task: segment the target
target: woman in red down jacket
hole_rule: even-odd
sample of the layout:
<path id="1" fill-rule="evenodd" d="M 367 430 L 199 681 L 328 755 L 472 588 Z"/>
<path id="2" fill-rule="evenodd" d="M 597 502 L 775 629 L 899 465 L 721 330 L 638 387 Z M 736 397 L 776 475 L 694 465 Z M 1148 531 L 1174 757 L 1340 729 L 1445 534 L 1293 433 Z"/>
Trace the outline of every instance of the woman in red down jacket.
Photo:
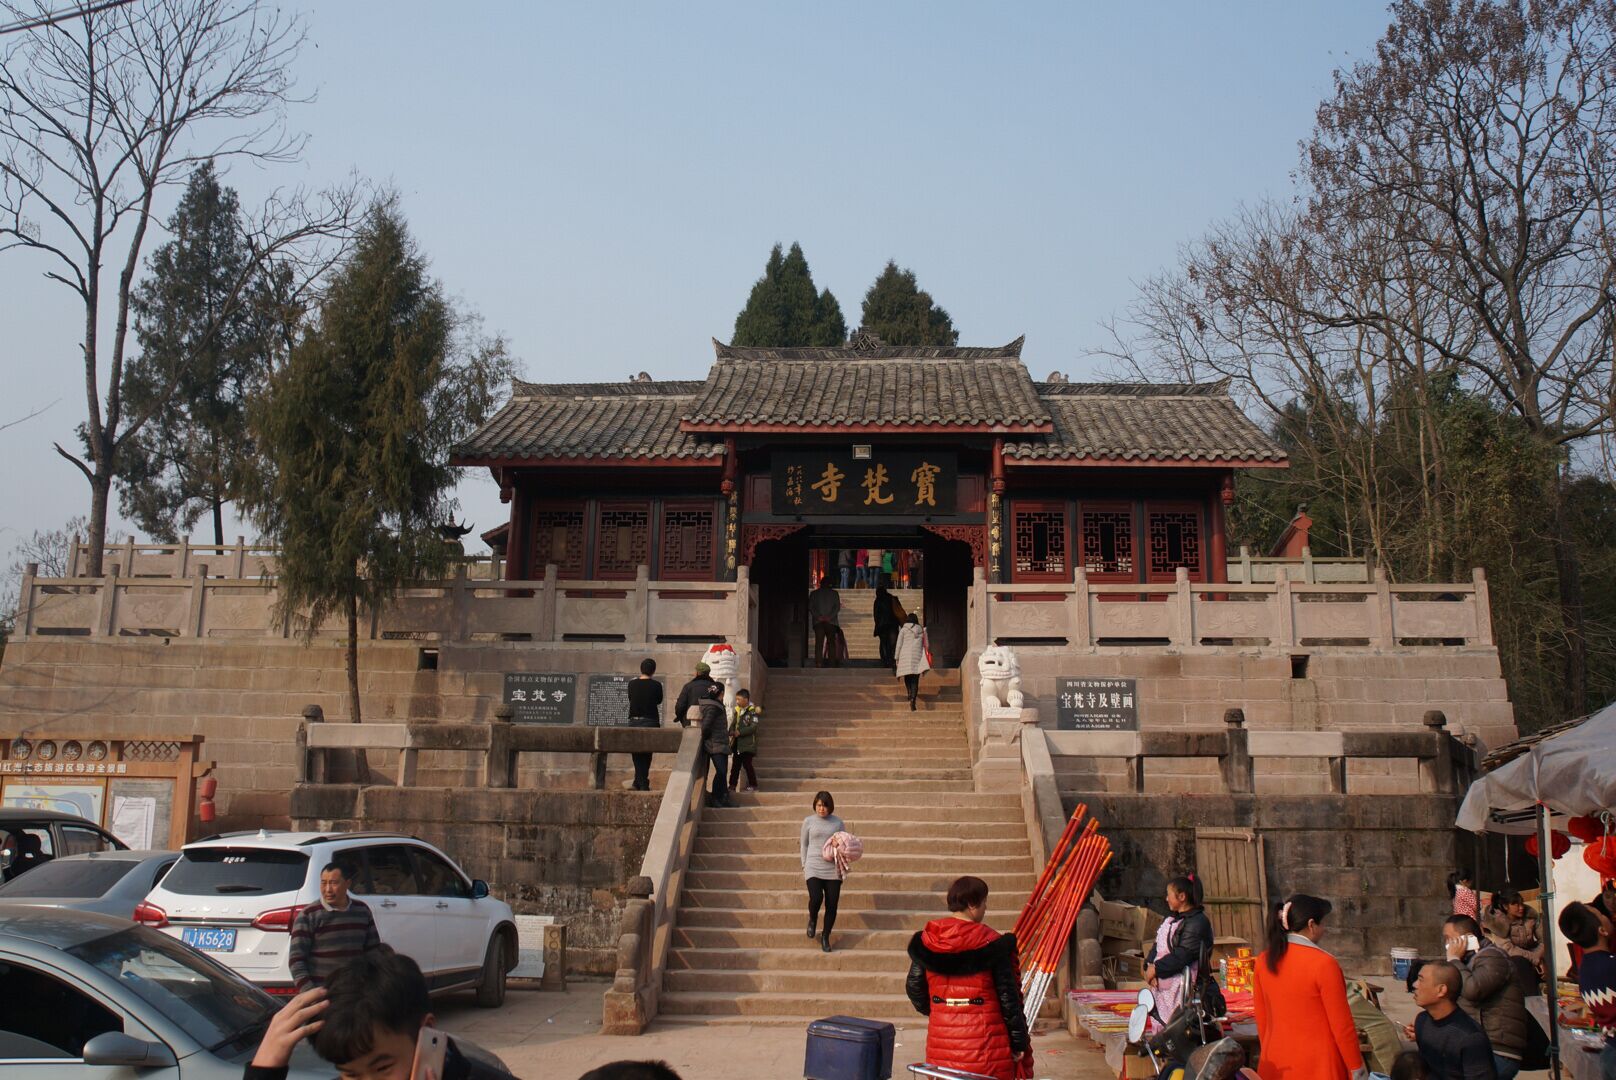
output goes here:
<path id="1" fill-rule="evenodd" d="M 1015 937 L 983 925 L 989 886 L 979 878 L 965 875 L 954 882 L 946 897 L 952 916 L 932 921 L 913 936 L 907 950 L 912 962 L 906 985 L 907 995 L 917 1011 L 930 1018 L 926 1048 L 927 1063 L 1003 1080 L 1031 1075 L 1032 1057 L 1020 986 Z"/>

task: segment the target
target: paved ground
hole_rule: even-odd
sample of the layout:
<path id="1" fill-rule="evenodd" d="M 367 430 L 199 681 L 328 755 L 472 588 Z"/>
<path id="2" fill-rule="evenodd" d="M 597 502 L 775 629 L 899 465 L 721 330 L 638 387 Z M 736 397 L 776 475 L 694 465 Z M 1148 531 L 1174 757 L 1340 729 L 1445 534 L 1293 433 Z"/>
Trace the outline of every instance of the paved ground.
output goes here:
<path id="1" fill-rule="evenodd" d="M 440 999 L 437 1013 L 440 1026 L 455 1035 L 461 1035 L 498 1054 L 523 1080 L 572 1080 L 603 1063 L 624 1059 L 663 1059 L 686 1080 L 793 1080 L 801 1077 L 806 1035 L 801 1027 L 735 1023 L 707 1024 L 658 1021 L 645 1035 L 631 1038 L 599 1035 L 602 996 L 608 983 L 575 980 L 565 994 L 512 988 L 502 1009 L 487 1011 L 476 1008 L 468 994 Z M 1085 1040 L 1075 1040 L 1062 1030 L 1033 1037 L 1038 1080 L 1112 1080 L 1101 1054 Z M 901 1027 L 897 1034 L 896 1065 L 923 1060 L 925 1024 L 918 1016 L 916 1025 Z M 896 1068 L 893 1080 L 909 1080 L 908 1072 Z"/>

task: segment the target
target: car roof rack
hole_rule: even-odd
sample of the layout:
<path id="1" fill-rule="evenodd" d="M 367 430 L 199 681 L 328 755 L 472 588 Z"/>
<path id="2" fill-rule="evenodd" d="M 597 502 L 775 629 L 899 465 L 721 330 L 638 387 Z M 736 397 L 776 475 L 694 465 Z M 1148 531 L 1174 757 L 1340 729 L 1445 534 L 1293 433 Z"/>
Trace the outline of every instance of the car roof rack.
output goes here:
<path id="1" fill-rule="evenodd" d="M 424 843 L 428 842 L 412 834 L 384 831 L 364 831 L 362 832 L 325 833 L 309 837 L 299 842 L 298 846 L 309 846 L 330 841 L 354 839 L 406 839 Z"/>

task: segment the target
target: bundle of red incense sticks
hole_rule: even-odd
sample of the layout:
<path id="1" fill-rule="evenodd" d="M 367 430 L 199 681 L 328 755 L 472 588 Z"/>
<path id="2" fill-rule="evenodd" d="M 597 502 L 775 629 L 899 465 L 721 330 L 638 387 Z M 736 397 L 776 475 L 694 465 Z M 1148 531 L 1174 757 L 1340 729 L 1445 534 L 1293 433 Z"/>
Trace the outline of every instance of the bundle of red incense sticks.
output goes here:
<path id="1" fill-rule="evenodd" d="M 1015 925 L 1026 1018 L 1030 1029 L 1042 1006 L 1075 923 L 1078 914 L 1112 856 L 1109 841 L 1099 833 L 1097 820 L 1087 816 L 1087 804 L 1078 804 L 1049 857 L 1032 892 Z"/>

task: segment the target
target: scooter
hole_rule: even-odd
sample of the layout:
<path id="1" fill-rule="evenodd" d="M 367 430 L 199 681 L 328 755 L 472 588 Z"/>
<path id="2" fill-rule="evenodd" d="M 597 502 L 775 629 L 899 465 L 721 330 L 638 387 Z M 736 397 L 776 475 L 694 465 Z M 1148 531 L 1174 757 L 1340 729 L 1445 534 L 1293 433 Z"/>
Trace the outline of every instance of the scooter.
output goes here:
<path id="1" fill-rule="evenodd" d="M 1154 994 L 1148 988 L 1140 990 L 1136 1005 L 1129 1017 L 1128 1039 L 1131 1044 L 1142 1045 L 1159 1080 L 1230 1080 L 1247 1064 L 1244 1050 L 1235 1040 L 1223 1037 L 1222 1030 L 1214 1019 L 1206 1016 L 1198 995 L 1193 995 L 1171 1022 L 1147 1040 L 1145 1033 L 1155 1006 Z"/>

